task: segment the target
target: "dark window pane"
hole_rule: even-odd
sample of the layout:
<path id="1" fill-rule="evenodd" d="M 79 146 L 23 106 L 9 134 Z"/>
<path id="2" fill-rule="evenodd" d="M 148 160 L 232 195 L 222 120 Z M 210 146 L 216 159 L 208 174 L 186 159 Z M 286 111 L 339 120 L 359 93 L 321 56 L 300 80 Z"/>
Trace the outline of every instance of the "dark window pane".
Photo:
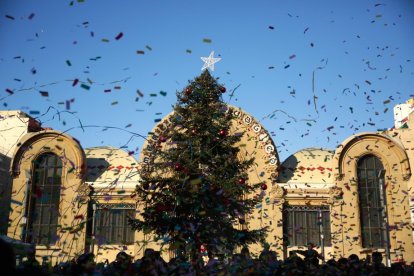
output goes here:
<path id="1" fill-rule="evenodd" d="M 324 235 L 324 246 L 330 246 L 331 244 L 330 220 L 329 209 L 324 206 L 287 206 L 284 211 L 284 234 L 288 241 L 288 245 L 293 246 L 304 246 L 311 242 L 320 246 L 321 240 L 321 235 Z"/>
<path id="2" fill-rule="evenodd" d="M 31 188 L 30 198 L 28 204 L 28 226 L 27 233 L 33 233 L 33 236 L 27 235 L 27 242 L 35 242 L 36 244 L 51 245 L 55 243 L 57 234 L 57 227 L 59 215 L 60 187 L 61 183 L 61 175 L 62 163 L 60 159 L 57 155 L 51 153 L 47 153 L 38 157 L 33 163 L 33 182 Z"/>
<path id="3" fill-rule="evenodd" d="M 381 161 L 376 157 L 372 155 L 367 155 L 358 161 L 358 169 L 357 173 L 358 177 L 359 205 L 361 224 L 362 239 L 363 247 L 372 248 L 384 247 L 384 240 L 383 242 L 384 233 L 382 217 L 382 209 L 384 205 L 381 194 L 382 190 L 380 186 L 384 179 L 379 179 L 380 173 L 383 168 Z"/>
<path id="4" fill-rule="evenodd" d="M 95 235 L 102 243 L 107 244 L 133 244 L 134 231 L 131 228 L 127 223 L 127 215 L 133 217 L 135 210 L 130 206 L 125 206 L 114 204 L 112 206 L 108 206 L 109 204 L 104 208 L 98 205 L 95 214 Z"/>

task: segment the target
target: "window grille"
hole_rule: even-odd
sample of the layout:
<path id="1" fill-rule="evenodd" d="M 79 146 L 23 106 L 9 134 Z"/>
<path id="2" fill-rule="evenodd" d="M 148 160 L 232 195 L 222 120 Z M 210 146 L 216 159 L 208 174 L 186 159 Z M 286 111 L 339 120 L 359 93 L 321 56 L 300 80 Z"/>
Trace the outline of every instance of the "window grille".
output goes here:
<path id="1" fill-rule="evenodd" d="M 380 160 L 376 156 L 368 155 L 359 160 L 357 169 L 358 179 L 359 203 L 360 216 L 362 239 L 362 244 L 364 248 L 383 248 L 385 245 L 385 233 L 382 220 L 382 210 L 384 206 L 382 198 L 383 198 L 380 180 L 384 180 L 380 173 L 383 169 L 383 166 Z"/>
<path id="2" fill-rule="evenodd" d="M 126 245 L 133 244 L 134 240 L 134 232 L 128 224 L 128 217 L 133 218 L 135 217 L 135 204 L 122 204 L 98 204 L 95 213 L 95 227 L 94 232 L 96 238 L 100 244 L 124 244 Z"/>
<path id="3" fill-rule="evenodd" d="M 52 153 L 46 153 L 39 156 L 33 163 L 33 171 L 32 184 L 30 187 L 27 213 L 28 221 L 25 238 L 26 242 L 42 245 L 54 245 L 58 239 L 57 232 L 59 213 L 59 207 L 62 171 L 62 161 L 58 156 Z"/>
<path id="4" fill-rule="evenodd" d="M 310 242 L 319 246 L 321 245 L 321 236 L 323 233 L 324 239 L 324 246 L 331 246 L 331 240 L 330 217 L 329 206 L 289 206 L 289 205 L 284 208 L 284 230 L 285 238 L 288 246 L 305 246 Z M 322 225 L 322 230 L 320 226 L 320 225 Z"/>

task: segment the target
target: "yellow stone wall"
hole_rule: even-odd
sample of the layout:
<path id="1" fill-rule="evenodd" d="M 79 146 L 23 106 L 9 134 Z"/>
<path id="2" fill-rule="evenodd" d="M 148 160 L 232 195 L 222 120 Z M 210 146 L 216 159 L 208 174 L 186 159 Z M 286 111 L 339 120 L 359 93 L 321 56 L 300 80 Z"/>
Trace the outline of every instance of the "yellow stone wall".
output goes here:
<path id="1" fill-rule="evenodd" d="M 362 133 L 353 136 L 344 141 L 336 150 L 334 160 L 335 164 L 336 186 L 343 194 L 341 199 L 337 199 L 332 206 L 331 213 L 331 227 L 334 252 L 334 257 L 347 256 L 350 254 L 356 254 L 365 257 L 364 254 L 373 251 L 367 248 L 362 247 L 358 192 L 357 163 L 359 159 L 368 154 L 374 155 L 380 159 L 384 166 L 386 172 L 385 177 L 386 196 L 390 231 L 391 259 L 395 259 L 396 254 L 402 254 L 407 261 L 414 261 L 414 252 L 412 232 L 410 221 L 410 217 L 408 193 L 408 184 L 411 174 L 410 167 L 407 154 L 401 144 L 396 140 L 386 135 L 371 133 Z M 385 249 L 378 250 L 384 252 Z"/>
<path id="2" fill-rule="evenodd" d="M 363 257 L 373 250 L 362 247 L 356 167 L 359 159 L 368 154 L 376 155 L 384 165 L 386 186 L 388 217 L 390 228 L 391 260 L 401 254 L 407 262 L 414 261 L 413 231 L 414 211 L 414 181 L 410 171 L 414 163 L 414 116 L 410 115 L 407 129 L 393 129 L 380 133 L 361 133 L 350 137 L 338 146 L 333 154 L 325 150 L 311 150 L 310 156 L 302 152 L 295 155 L 297 163 L 292 168 L 292 175 L 280 177 L 280 172 L 287 163 L 281 165 L 274 142 L 267 131 L 250 115 L 237 108 L 231 107 L 235 117 L 231 132 L 245 132 L 239 144 L 240 150 L 239 158 L 255 157 L 255 166 L 248 171 L 250 183 L 266 183 L 267 189 L 256 192 L 262 196 L 262 201 L 248 218 L 246 226 L 252 229 L 268 226 L 270 230 L 266 240 L 278 254 L 279 258 L 286 256 L 298 247 L 283 247 L 283 208 L 287 205 L 328 205 L 330 209 L 332 247 L 324 247 L 326 258 L 348 256 L 353 253 Z M 85 154 L 79 143 L 69 136 L 56 131 L 47 130 L 28 134 L 22 138 L 13 158 L 11 171 L 13 180 L 11 211 L 9 218 L 11 222 L 7 235 L 20 241 L 24 224 L 24 218 L 26 195 L 32 174 L 32 163 L 41 153 L 52 152 L 61 157 L 64 164 L 61 199 L 59 209 L 61 216 L 58 242 L 49 248 L 37 246 L 37 256 L 52 256 L 52 263 L 69 260 L 85 251 L 86 231 L 88 185 L 95 185 L 85 180 Z M 160 249 L 160 243 L 155 243 L 151 235 L 135 231 L 135 243 L 131 245 L 99 245 L 95 243 L 93 250 L 97 257 L 97 261 L 114 260 L 117 253 L 122 250 L 139 260 L 147 248 Z M 105 196 L 111 195 L 110 203 L 136 203 L 136 218 L 139 218 L 144 202 L 135 202 L 133 186 L 114 185 L 109 194 L 101 194 L 98 187 L 94 199 L 98 201 L 103 200 Z M 148 137 L 148 141 L 157 138 L 168 125 L 168 116 L 153 128 L 154 136 Z M 97 182 L 109 183 L 119 176 L 118 172 L 108 172 L 101 175 Z M 126 167 L 136 165 L 121 154 L 116 154 L 116 161 Z M 145 163 L 150 154 L 145 143 L 139 161 Z M 262 249 L 262 245 L 257 244 L 250 247 L 252 253 L 258 255 Z M 167 249 L 161 254 L 167 261 L 171 256 Z M 131 174 L 121 180 L 126 183 Z M 123 192 L 122 196 L 116 194 L 120 188 Z M 132 182 L 138 184 L 139 180 L 133 178 Z M 384 248 L 374 249 L 383 252 Z M 319 157 L 312 158 L 316 152 Z"/>
<path id="3" fill-rule="evenodd" d="M 56 131 L 47 130 L 39 132 L 26 134 L 20 141 L 20 145 L 17 149 L 12 162 L 11 172 L 13 179 L 11 209 L 9 216 L 11 223 L 7 233 L 10 238 L 22 240 L 22 231 L 25 225 L 26 220 L 25 215 L 25 209 L 29 187 L 31 183 L 33 168 L 33 161 L 39 156 L 44 153 L 53 153 L 57 155 L 61 158 L 63 167 L 62 172 L 62 184 L 59 207 L 60 216 L 58 222 L 60 226 L 58 230 L 56 243 L 49 247 L 38 245 L 36 249 L 38 257 L 49 256 L 53 264 L 57 262 L 70 260 L 84 251 L 85 239 L 85 228 L 87 205 L 87 197 L 89 190 L 83 181 L 85 164 L 85 158 L 83 150 L 77 141 L 67 135 Z"/>

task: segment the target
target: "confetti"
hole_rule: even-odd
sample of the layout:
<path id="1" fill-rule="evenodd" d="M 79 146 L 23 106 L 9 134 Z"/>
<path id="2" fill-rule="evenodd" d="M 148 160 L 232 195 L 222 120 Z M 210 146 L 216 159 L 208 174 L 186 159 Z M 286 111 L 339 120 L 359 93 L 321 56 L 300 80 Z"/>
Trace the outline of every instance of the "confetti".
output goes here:
<path id="1" fill-rule="evenodd" d="M 207 38 L 204 38 L 202 41 L 205 43 L 212 43 L 212 40 Z"/>
<path id="2" fill-rule="evenodd" d="M 72 85 L 72 86 L 76 86 L 78 84 L 79 80 L 78 79 L 74 79 Z"/>
<path id="3" fill-rule="evenodd" d="M 115 101 L 110 104 L 112 105 L 117 105 L 118 103 L 118 101 Z"/>
<path id="4" fill-rule="evenodd" d="M 305 34 L 309 29 L 309 27 L 307 27 L 304 31 L 303 33 Z"/>
<path id="5" fill-rule="evenodd" d="M 49 95 L 50 94 L 46 91 L 39 91 L 39 93 L 40 93 L 42 97 L 48 97 Z"/>
<path id="6" fill-rule="evenodd" d="M 148 45 L 145 46 L 147 50 L 148 49 L 150 51 L 152 51 L 152 47 L 151 47 Z"/>
<path id="7" fill-rule="evenodd" d="M 11 95 L 15 93 L 10 89 L 8 88 L 7 87 L 6 92 L 9 93 Z"/>
<path id="8" fill-rule="evenodd" d="M 104 42 L 108 43 L 109 41 L 109 39 L 104 38 L 100 40 L 103 42 Z"/>
<path id="9" fill-rule="evenodd" d="M 188 49 L 186 49 L 186 53 L 191 54 L 192 52 L 192 50 Z"/>
<path id="10" fill-rule="evenodd" d="M 296 55 L 294 54 L 290 56 L 289 59 L 293 59 L 296 58 Z"/>
<path id="11" fill-rule="evenodd" d="M 123 37 L 123 33 L 121 32 L 114 38 L 117 40 L 121 39 Z"/>
<path id="12" fill-rule="evenodd" d="M 89 86 L 85 84 L 81 84 L 81 88 L 82 88 L 86 90 L 90 90 L 90 86 Z"/>
<path id="13" fill-rule="evenodd" d="M 77 219 L 83 220 L 84 219 L 84 215 L 80 214 L 82 215 L 77 215 L 73 218 L 76 220 Z"/>
<path id="14" fill-rule="evenodd" d="M 13 20 L 15 20 L 15 18 L 14 17 L 9 15 L 5 15 L 6 18 Z"/>
<path id="15" fill-rule="evenodd" d="M 33 13 L 31 13 L 28 18 L 30 20 L 32 20 L 34 18 L 35 14 Z"/>
<path id="16" fill-rule="evenodd" d="M 66 60 L 66 64 L 69 66 L 72 66 L 71 62 L 68 60 Z"/>
<path id="17" fill-rule="evenodd" d="M 139 54 L 143 55 L 146 53 L 142 50 L 137 50 L 136 53 Z"/>
<path id="18" fill-rule="evenodd" d="M 166 96 L 167 94 L 168 93 L 164 91 L 160 91 L 160 93 L 162 96 Z"/>
<path id="19" fill-rule="evenodd" d="M 272 26 L 268 26 L 269 29 L 273 30 L 275 28 Z"/>

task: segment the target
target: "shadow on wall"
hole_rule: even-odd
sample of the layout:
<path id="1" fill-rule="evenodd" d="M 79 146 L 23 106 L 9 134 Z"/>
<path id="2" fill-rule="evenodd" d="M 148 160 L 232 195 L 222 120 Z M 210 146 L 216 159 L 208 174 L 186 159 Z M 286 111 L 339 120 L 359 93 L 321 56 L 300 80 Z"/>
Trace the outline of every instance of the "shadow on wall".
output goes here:
<path id="1" fill-rule="evenodd" d="M 87 158 L 87 174 L 86 181 L 90 182 L 94 182 L 102 176 L 107 170 L 110 165 L 104 158 Z"/>
<path id="2" fill-rule="evenodd" d="M 297 168 L 299 164 L 299 162 L 296 157 L 297 156 L 292 155 L 289 157 L 280 165 L 279 170 L 278 183 L 285 183 L 291 180 L 294 175 L 294 173 Z"/>
<path id="3" fill-rule="evenodd" d="M 11 160 L 11 158 L 0 153 L 0 235 L 6 235 L 7 233 L 8 221 L 8 217 L 10 208 L 11 198 L 11 189 L 12 191 L 11 182 L 11 177 L 9 172 Z"/>

